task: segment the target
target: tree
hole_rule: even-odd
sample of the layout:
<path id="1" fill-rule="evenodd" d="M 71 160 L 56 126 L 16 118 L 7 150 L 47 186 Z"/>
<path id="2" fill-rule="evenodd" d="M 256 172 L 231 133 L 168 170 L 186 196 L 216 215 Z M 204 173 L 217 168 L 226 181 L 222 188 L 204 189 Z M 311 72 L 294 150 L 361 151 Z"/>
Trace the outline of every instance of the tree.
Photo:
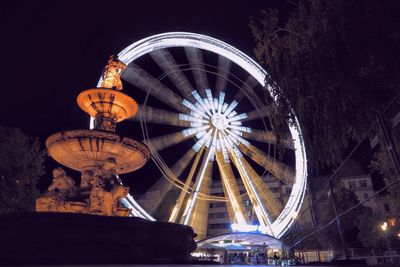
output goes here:
<path id="1" fill-rule="evenodd" d="M 45 151 L 41 149 L 38 140 L 28 136 L 18 129 L 0 126 L 0 213 L 28 211 L 34 210 L 34 206 L 35 200 L 38 194 L 37 184 L 40 176 L 44 174 L 44 169 Z"/>
<path id="2" fill-rule="evenodd" d="M 385 245 L 384 234 L 380 228 L 380 224 L 385 220 L 377 216 L 373 216 L 372 211 L 368 210 L 364 213 L 361 213 L 357 218 L 359 231 L 357 235 L 357 238 L 361 243 L 364 248 L 372 249 L 375 248 L 384 247 Z"/>
<path id="3" fill-rule="evenodd" d="M 390 157 L 384 140 L 381 134 L 378 135 L 380 141 L 379 142 L 380 145 L 378 150 L 374 155 L 370 165 L 371 170 L 377 172 L 383 179 L 386 185 L 388 185 L 398 178 L 393 163 Z M 395 183 L 387 189 L 387 197 L 393 206 L 394 210 L 393 212 L 399 214 L 400 212 L 400 182 Z M 400 135 L 399 137 L 400 129 L 400 125 L 396 128 L 391 131 L 391 137 L 394 147 L 395 151 L 400 152 Z"/>
<path id="4" fill-rule="evenodd" d="M 322 200 L 316 214 L 318 218 L 318 228 L 324 229 L 319 234 L 320 247 L 332 246 L 336 254 L 343 256 L 348 252 L 347 248 L 354 248 L 363 246 L 372 240 L 372 238 L 380 238 L 377 236 L 371 237 L 369 231 L 377 224 L 372 213 L 372 209 L 363 205 L 359 205 L 359 200 L 356 194 L 351 190 L 346 188 L 340 183 L 337 187 L 333 189 L 333 195 L 329 192 L 328 197 Z M 339 216 L 337 221 L 335 216 L 334 205 L 336 205 L 336 211 Z M 340 231 L 338 227 L 340 222 Z"/>
<path id="5" fill-rule="evenodd" d="M 351 0 L 339 1 L 309 0 L 293 2 L 294 8 L 288 18 L 280 18 L 277 10 L 262 11 L 260 16 L 251 20 L 250 26 L 256 42 L 255 54 L 265 66 L 269 75 L 266 82 L 270 87 L 277 102 L 272 119 L 279 131 L 282 121 L 293 122 L 294 114 L 297 115 L 303 132 L 311 168 L 316 171 L 324 167 L 337 165 L 342 159 L 344 151 L 348 148 L 349 141 L 358 140 L 366 131 L 375 119 L 375 113 L 372 109 L 382 110 L 397 93 L 400 79 L 400 11 L 397 7 L 398 1 Z"/>

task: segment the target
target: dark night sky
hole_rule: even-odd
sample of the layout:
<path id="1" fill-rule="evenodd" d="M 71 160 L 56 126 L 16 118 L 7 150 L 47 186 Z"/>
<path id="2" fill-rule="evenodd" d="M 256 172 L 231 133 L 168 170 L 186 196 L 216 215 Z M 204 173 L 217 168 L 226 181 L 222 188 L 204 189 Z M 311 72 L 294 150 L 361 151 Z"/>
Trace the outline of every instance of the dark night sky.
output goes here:
<path id="1" fill-rule="evenodd" d="M 250 15 L 257 15 L 262 8 L 275 7 L 285 14 L 287 8 L 286 1 L 213 1 L 111 1 L 107 2 L 93 1 L 12 1 L 7 4 L 3 4 L 0 17 L 2 62 L 1 67 L 1 84 L 2 102 L 0 106 L 1 118 L 0 124 L 20 128 L 29 135 L 38 136 L 42 142 L 51 134 L 61 130 L 88 128 L 88 116 L 77 107 L 76 97 L 82 90 L 94 87 L 110 54 L 116 54 L 131 43 L 145 37 L 158 33 L 170 31 L 188 31 L 205 34 L 222 40 L 238 48 L 254 58 L 253 50 L 254 42 L 248 24 Z"/>

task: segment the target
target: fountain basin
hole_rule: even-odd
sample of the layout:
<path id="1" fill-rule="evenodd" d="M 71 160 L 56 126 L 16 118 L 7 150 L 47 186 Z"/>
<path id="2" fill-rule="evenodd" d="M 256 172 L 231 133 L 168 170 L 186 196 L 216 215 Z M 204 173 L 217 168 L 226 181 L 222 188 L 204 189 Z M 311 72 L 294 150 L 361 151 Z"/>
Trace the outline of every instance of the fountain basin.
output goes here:
<path id="1" fill-rule="evenodd" d="M 81 172 L 88 169 L 99 168 L 103 166 L 107 159 L 111 158 L 115 159 L 117 166 L 116 174 L 122 174 L 134 171 L 142 167 L 150 158 L 150 150 L 146 145 L 132 138 L 122 137 L 115 133 L 95 130 L 74 130 L 59 132 L 50 136 L 46 141 L 46 146 L 48 150 L 48 154 L 59 163 L 67 167 Z"/>

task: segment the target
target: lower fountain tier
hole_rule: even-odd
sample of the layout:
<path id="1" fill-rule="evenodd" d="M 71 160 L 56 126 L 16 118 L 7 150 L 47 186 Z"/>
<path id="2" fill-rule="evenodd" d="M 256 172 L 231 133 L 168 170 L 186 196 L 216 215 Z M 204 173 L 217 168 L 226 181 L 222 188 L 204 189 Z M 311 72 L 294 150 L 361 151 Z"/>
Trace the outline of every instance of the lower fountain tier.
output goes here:
<path id="1" fill-rule="evenodd" d="M 115 159 L 117 166 L 117 174 L 122 174 L 132 172 L 142 167 L 150 159 L 150 150 L 146 145 L 136 140 L 126 137 L 122 137 L 115 133 L 92 130 L 74 130 L 61 132 L 51 135 L 46 141 L 46 145 L 49 155 L 60 164 L 70 168 L 81 172 L 88 169 L 99 168 L 103 166 L 107 159 L 111 158 Z"/>

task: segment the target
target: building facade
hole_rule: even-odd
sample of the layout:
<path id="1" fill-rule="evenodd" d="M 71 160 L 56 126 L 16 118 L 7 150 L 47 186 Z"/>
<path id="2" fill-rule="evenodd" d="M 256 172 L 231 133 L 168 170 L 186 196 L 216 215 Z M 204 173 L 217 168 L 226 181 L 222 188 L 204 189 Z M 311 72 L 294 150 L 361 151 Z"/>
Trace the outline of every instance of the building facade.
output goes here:
<path id="1" fill-rule="evenodd" d="M 233 222 L 230 220 L 227 206 L 225 202 L 210 202 L 209 205 L 208 226 L 207 237 L 210 237 L 225 233 L 232 232 L 231 225 Z M 276 178 L 268 175 L 263 177 L 264 182 L 274 195 L 276 200 L 283 206 L 285 205 L 290 195 L 292 189 L 290 185 L 286 185 Z M 256 218 L 249 196 L 246 193 L 245 186 L 241 180 L 237 180 L 238 187 L 243 198 L 243 203 L 245 207 L 247 217 L 249 218 L 250 224 L 258 224 L 257 216 Z M 222 186 L 221 181 L 212 181 L 210 193 L 215 196 L 223 196 L 224 192 Z M 308 195 L 307 193 L 302 207 L 308 206 Z M 274 220 L 279 214 L 270 214 Z"/>

